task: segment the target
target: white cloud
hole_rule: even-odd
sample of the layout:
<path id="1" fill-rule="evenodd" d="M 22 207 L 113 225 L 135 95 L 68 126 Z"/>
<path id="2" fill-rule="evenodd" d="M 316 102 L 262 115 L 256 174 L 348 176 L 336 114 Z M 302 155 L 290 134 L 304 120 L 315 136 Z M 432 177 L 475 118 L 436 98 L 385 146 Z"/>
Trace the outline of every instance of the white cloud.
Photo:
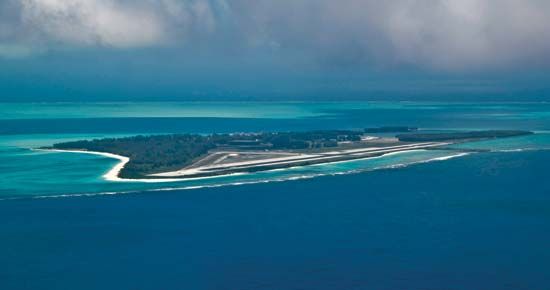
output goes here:
<path id="1" fill-rule="evenodd" d="M 51 40 L 70 44 L 83 45 L 100 45 L 116 47 L 127 47 L 153 45 L 161 44 L 165 40 L 164 29 L 164 24 L 157 14 L 145 5 L 141 7 L 136 5 L 123 5 L 111 0 L 21 0 L 23 24 L 36 33 L 42 33 Z"/>
<path id="2" fill-rule="evenodd" d="M 69 46 L 75 47 L 84 46 L 123 48 L 158 46 L 168 43 L 185 41 L 187 36 L 194 31 L 212 33 L 216 28 L 216 21 L 211 1 L 207 0 L 27 0 L 5 0 L 5 2 L 0 1 L 0 44 L 22 47 L 26 46 L 31 50 L 36 47 L 51 48 Z M 8 54 L 12 49 L 0 49 L 0 56 Z M 226 5 L 221 0 L 212 3 Z"/>
<path id="3" fill-rule="evenodd" d="M 550 10 L 550 2 L 546 1 L 484 0 L 468 0 L 454 1 L 440 1 L 438 5 L 415 5 L 410 2 L 408 6 L 395 7 L 386 11 L 386 18 L 380 21 L 381 28 L 380 33 L 388 36 L 390 44 L 396 53 L 396 57 L 411 63 L 422 64 L 443 68 L 456 69 L 466 69 L 470 67 L 478 67 L 489 66 L 496 67 L 510 65 L 516 62 L 528 61 L 532 57 L 548 58 L 546 51 L 550 48 L 550 19 L 545 16 Z M 533 46 L 537 51 L 528 51 L 523 48 Z"/>
<path id="4" fill-rule="evenodd" d="M 164 45 L 168 43 L 186 43 L 193 46 L 193 40 L 200 40 L 201 47 L 249 46 L 255 49 L 277 48 L 279 52 L 298 51 L 306 55 L 312 55 L 325 62 L 349 65 L 383 65 L 404 64 L 446 70 L 462 70 L 530 65 L 550 65 L 550 1 L 542 0 L 301 0 L 91 0 L 0 0 L 0 41 L 4 48 L 0 50 L 0 56 L 7 55 L 26 47 L 31 51 L 37 47 L 54 48 L 60 46 L 90 46 L 124 48 Z"/>
<path id="5" fill-rule="evenodd" d="M 550 1 L 544 0 L 346 0 L 263 1 L 250 1 L 238 10 L 246 11 L 242 17 L 246 20 L 244 30 L 248 30 L 249 38 L 254 40 L 263 39 L 266 43 L 274 40 L 284 47 L 299 47 L 315 53 L 324 59 L 346 59 L 344 63 L 355 62 L 380 63 L 384 65 L 399 63 L 449 70 L 464 70 L 490 67 L 495 68 L 537 62 L 550 63 Z"/>

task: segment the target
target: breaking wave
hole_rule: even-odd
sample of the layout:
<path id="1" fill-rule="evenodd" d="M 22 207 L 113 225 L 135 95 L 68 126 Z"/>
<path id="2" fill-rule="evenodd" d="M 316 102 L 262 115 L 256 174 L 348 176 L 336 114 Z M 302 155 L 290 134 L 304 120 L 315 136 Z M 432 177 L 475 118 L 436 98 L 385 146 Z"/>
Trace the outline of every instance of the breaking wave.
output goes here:
<path id="1" fill-rule="evenodd" d="M 246 181 L 240 181 L 224 183 L 184 186 L 140 190 L 118 191 L 92 193 L 74 193 L 51 195 L 23 196 L 15 197 L 1 198 L 0 201 L 12 200 L 31 199 L 69 198 L 80 197 L 88 197 L 105 196 L 131 194 L 140 193 L 191 190 L 232 186 L 236 186 L 269 183 L 291 181 L 309 179 L 325 176 L 334 176 L 354 174 L 389 169 L 404 168 L 412 165 L 421 164 L 439 161 L 443 161 L 465 156 L 473 153 L 457 153 L 455 154 L 416 161 L 407 162 L 381 166 L 367 169 L 357 169 L 337 172 L 323 173 L 315 173 L 298 175 L 276 178 L 271 178 Z"/>

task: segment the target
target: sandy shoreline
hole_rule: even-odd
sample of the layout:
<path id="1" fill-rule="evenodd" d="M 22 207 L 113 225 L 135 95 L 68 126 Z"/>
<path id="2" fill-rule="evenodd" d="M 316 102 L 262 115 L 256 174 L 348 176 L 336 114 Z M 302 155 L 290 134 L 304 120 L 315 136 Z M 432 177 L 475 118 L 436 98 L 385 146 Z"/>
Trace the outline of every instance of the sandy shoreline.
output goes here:
<path id="1" fill-rule="evenodd" d="M 78 150 L 45 149 L 30 149 L 36 151 L 54 152 L 63 153 L 73 153 L 88 154 L 97 155 L 110 158 L 116 159 L 120 161 L 105 174 L 101 177 L 108 181 L 121 182 L 136 182 L 151 183 L 174 182 L 190 180 L 195 180 L 206 179 L 224 176 L 228 176 L 241 175 L 246 173 L 238 173 L 222 175 L 214 176 L 203 177 L 185 178 L 147 178 L 137 179 L 123 178 L 119 177 L 119 173 L 130 160 L 130 158 L 123 156 L 110 153 L 94 151 Z"/>
<path id="2" fill-rule="evenodd" d="M 148 175 L 154 177 L 182 177 L 186 176 L 191 177 L 198 174 L 212 172 L 217 172 L 221 175 L 234 168 L 244 172 L 248 169 L 255 172 L 254 168 L 265 166 L 277 166 L 285 168 L 300 166 L 308 166 L 318 164 L 327 164 L 337 162 L 342 162 L 354 160 L 371 158 L 375 155 L 383 156 L 393 152 L 400 152 L 441 146 L 450 144 L 443 142 L 425 142 L 421 143 L 409 144 L 384 147 L 374 147 L 346 150 L 338 150 L 320 153 L 310 154 L 299 154 L 295 156 L 288 157 L 272 158 L 248 161 L 227 163 L 222 165 L 208 165 L 191 168 L 186 168 L 174 171 L 152 174 Z M 347 160 L 333 160 L 343 156 L 352 156 Z M 315 164 L 303 164 L 303 162 L 315 162 Z M 228 152 L 231 153 L 239 153 L 237 152 Z"/>
<path id="3" fill-rule="evenodd" d="M 210 176 L 196 177 L 177 177 L 177 175 L 172 178 L 143 178 L 137 179 L 123 178 L 119 177 L 120 172 L 131 159 L 128 157 L 110 153 L 94 151 L 78 150 L 45 149 L 44 149 L 31 149 L 37 151 L 55 152 L 66 153 L 72 153 L 89 154 L 101 156 L 119 160 L 120 161 L 101 177 L 108 181 L 119 182 L 139 182 L 152 183 L 173 182 L 195 180 L 216 178 L 219 177 L 239 175 L 247 174 L 247 172 L 242 172 L 222 174 Z M 359 158 L 347 160 L 330 161 L 317 164 L 307 165 L 302 165 L 290 166 L 286 168 L 266 170 L 267 171 L 276 171 L 303 166 L 319 166 L 327 164 L 348 162 L 358 160 L 371 159 L 413 151 L 423 151 L 422 146 L 414 145 L 407 148 L 400 148 L 396 150 L 390 150 L 378 156 L 366 156 L 363 158 Z M 452 155 L 447 157 L 449 158 L 457 157 Z M 445 160 L 444 156 L 441 160 Z"/>
<path id="4" fill-rule="evenodd" d="M 112 181 L 120 181 L 133 180 L 131 179 L 123 179 L 118 176 L 119 173 L 130 160 L 130 158 L 123 156 L 110 153 L 100 152 L 95 151 L 75 150 L 48 149 L 32 149 L 38 151 L 53 152 L 70 153 L 74 153 L 89 154 L 102 156 L 119 160 L 120 162 L 110 169 L 107 173 L 102 176 L 105 180 Z"/>

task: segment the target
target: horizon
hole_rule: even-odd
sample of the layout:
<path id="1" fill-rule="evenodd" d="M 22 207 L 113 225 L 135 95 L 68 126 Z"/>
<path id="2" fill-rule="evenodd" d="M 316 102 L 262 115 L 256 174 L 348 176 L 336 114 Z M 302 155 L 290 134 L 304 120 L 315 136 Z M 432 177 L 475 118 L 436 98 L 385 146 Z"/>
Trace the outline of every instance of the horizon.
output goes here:
<path id="1" fill-rule="evenodd" d="M 550 64 L 548 56 L 550 49 L 550 21 L 546 16 L 550 10 L 550 3 L 536 0 L 522 1 L 398 1 L 390 2 L 346 0 L 341 2 L 307 0 L 298 2 L 284 1 L 165 0 L 159 1 L 93 0 L 11 0 L 0 3 L 0 57 L 0 101 L 106 101 L 145 100 L 149 101 L 222 100 L 477 100 L 550 100 Z"/>
<path id="2" fill-rule="evenodd" d="M 550 0 L 0 0 L 0 259 L 0 290 L 30 290 L 77 289 L 81 290 L 238 289 L 242 290 L 443 289 L 550 289 L 550 210 Z"/>

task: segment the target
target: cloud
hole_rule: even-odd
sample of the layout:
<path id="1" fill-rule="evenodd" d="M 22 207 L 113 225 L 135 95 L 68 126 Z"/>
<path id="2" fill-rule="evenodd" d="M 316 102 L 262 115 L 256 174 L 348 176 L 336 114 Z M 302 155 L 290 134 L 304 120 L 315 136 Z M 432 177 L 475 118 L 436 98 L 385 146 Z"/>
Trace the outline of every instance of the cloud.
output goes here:
<path id="1" fill-rule="evenodd" d="M 137 47 L 155 47 L 175 44 L 188 46 L 199 45 L 222 52 L 228 47 L 246 48 L 245 52 L 270 50 L 280 54 L 295 52 L 312 56 L 319 63 L 329 66 L 412 66 L 438 70 L 454 71 L 550 65 L 550 0 L 344 0 L 234 0 L 230 1 L 220 0 L 6 0 L 0 7 L 0 56 L 38 48 L 54 49 L 58 47 L 77 46 L 107 47 L 125 49 Z"/>
<path id="2" fill-rule="evenodd" d="M 209 33 L 215 30 L 216 23 L 211 6 L 211 1 L 203 0 L 182 1 L 178 0 L 8 0 L 0 4 L 0 16 L 7 16 L 0 18 L 0 45 L 26 47 L 30 50 L 40 47 L 53 48 L 58 48 L 66 46 L 77 47 L 90 47 L 129 48 L 155 46 L 160 46 L 175 42 L 185 41 L 189 33 L 193 32 Z M 7 49 L 1 49 L 0 55 L 7 55 Z M 224 3 L 218 0 L 214 3 Z"/>
<path id="3" fill-rule="evenodd" d="M 160 43 L 165 39 L 163 22 L 157 14 L 147 9 L 146 5 L 123 5 L 114 1 L 104 0 L 91 1 L 87 0 L 21 0 L 21 13 L 23 25 L 34 32 L 42 35 L 51 40 L 69 44 L 82 45 L 100 45 L 116 47 L 129 47 L 147 45 L 155 45 Z"/>
<path id="4" fill-rule="evenodd" d="M 548 62 L 550 51 L 550 1 L 540 0 L 405 0 L 380 1 L 376 0 L 313 0 L 305 1 L 257 1 L 245 16 L 249 21 L 246 26 L 256 28 L 256 34 L 251 37 L 261 36 L 268 41 L 275 41 L 283 47 L 306 49 L 329 61 L 347 63 L 377 63 L 383 65 L 404 64 L 443 69 L 458 70 L 481 67 L 496 67 L 528 62 Z"/>

